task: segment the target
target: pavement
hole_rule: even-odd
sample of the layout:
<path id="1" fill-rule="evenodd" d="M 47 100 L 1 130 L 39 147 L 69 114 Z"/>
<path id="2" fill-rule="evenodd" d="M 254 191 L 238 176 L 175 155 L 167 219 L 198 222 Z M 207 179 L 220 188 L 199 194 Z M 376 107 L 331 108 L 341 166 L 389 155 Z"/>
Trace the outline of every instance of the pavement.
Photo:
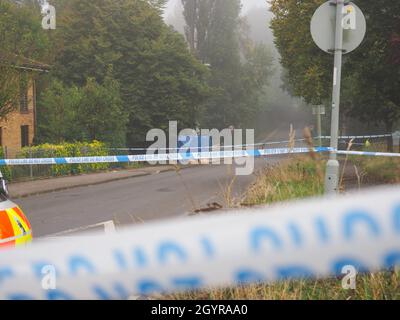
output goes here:
<path id="1" fill-rule="evenodd" d="M 231 198 L 240 198 L 245 192 L 250 184 L 255 181 L 257 171 L 270 164 L 279 162 L 282 157 L 271 157 L 268 161 L 260 158 L 255 160 L 256 171 L 253 175 L 245 176 L 234 176 L 233 172 L 234 166 L 226 165 L 214 165 L 192 166 L 178 173 L 170 168 L 158 167 L 135 170 L 44 180 L 11 185 L 13 194 L 26 194 L 18 199 L 12 198 L 24 211 L 31 223 L 35 237 L 42 237 L 69 230 L 111 221 L 118 227 L 150 221 L 190 215 L 201 209 L 207 212 L 216 208 L 227 207 Z M 62 188 L 63 190 L 53 191 L 52 188 Z M 36 195 L 25 196 L 30 193 L 35 193 Z M 45 190 L 52 191 L 44 194 Z M 21 191 L 16 190 L 21 186 Z M 40 186 L 40 190 L 35 188 Z"/>
<path id="2" fill-rule="evenodd" d="M 136 169 L 138 168 L 126 170 L 118 170 L 106 172 L 86 174 L 74 176 L 52 178 L 46 179 L 42 179 L 31 181 L 11 183 L 8 186 L 11 198 L 15 199 L 46 193 L 65 190 L 81 186 L 87 186 L 100 184 L 109 182 L 116 181 L 155 174 L 162 172 L 173 171 L 175 167 L 167 166 L 156 166 Z"/>

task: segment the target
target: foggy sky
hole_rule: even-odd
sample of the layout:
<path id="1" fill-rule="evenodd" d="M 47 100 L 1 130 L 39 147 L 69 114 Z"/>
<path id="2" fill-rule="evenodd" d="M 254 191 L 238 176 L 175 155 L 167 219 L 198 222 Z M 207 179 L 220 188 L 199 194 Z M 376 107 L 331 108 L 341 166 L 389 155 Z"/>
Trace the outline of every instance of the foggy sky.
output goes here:
<path id="1" fill-rule="evenodd" d="M 250 9 L 254 7 L 267 7 L 266 1 L 264 0 L 242 0 L 243 10 L 244 13 L 248 11 Z M 181 0 L 169 0 L 169 2 L 165 12 L 165 16 L 167 16 L 173 13 L 177 5 Z"/>

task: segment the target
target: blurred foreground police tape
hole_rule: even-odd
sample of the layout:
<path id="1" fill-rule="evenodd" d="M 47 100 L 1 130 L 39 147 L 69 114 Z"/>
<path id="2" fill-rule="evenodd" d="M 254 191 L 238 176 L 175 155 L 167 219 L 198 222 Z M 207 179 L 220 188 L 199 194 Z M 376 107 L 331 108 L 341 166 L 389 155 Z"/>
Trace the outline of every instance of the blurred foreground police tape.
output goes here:
<path id="1" fill-rule="evenodd" d="M 135 155 L 117 156 L 83 157 L 57 158 L 12 159 L 0 159 L 0 166 L 23 165 L 76 164 L 105 163 L 117 163 L 140 162 L 171 161 L 183 161 L 207 159 L 215 159 L 247 157 L 256 157 L 272 155 L 295 154 L 306 153 L 310 152 L 310 148 L 275 148 L 277 149 L 247 150 L 219 151 L 205 152 L 186 152 L 162 154 L 151 154 Z M 314 152 L 326 152 L 332 149 L 326 147 L 314 148 Z"/>
<path id="2" fill-rule="evenodd" d="M 315 199 L 208 216 L 202 216 L 148 224 L 130 228 L 116 235 L 100 235 L 54 240 L 34 244 L 30 247 L 0 252 L 0 299 L 123 299 L 132 294 L 149 294 L 157 292 L 173 292 L 190 289 L 233 286 L 241 283 L 272 282 L 283 279 L 305 277 L 325 277 L 340 274 L 344 266 L 352 265 L 360 271 L 387 269 L 400 264 L 400 187 L 372 189 L 366 192 L 333 198 Z M 52 289 L 48 290 L 46 270 L 55 268 L 56 281 Z"/>

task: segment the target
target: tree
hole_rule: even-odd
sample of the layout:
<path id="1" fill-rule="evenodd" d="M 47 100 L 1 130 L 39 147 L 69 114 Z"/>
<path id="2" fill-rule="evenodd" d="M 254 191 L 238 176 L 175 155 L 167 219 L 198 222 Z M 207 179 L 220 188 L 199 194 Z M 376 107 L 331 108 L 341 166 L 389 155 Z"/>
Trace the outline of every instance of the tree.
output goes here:
<path id="1" fill-rule="evenodd" d="M 18 5 L 12 1 L 2 0 L 0 3 L 0 102 L 0 118 L 4 118 L 16 107 L 19 96 L 21 82 L 26 82 L 28 77 L 27 72 L 23 72 L 15 68 L 26 58 L 36 59 L 44 57 L 48 46 L 48 39 L 41 27 L 40 18 L 40 9 L 34 2 L 28 1 L 23 5 Z M 29 74 L 29 77 L 33 77 L 33 74 Z"/>
<path id="2" fill-rule="evenodd" d="M 96 140 L 108 143 L 111 146 L 121 147 L 125 145 L 126 141 L 126 125 L 128 121 L 127 114 L 123 111 L 122 104 L 122 100 L 120 94 L 120 86 L 118 82 L 110 76 L 106 76 L 103 85 L 99 85 L 93 78 L 88 78 L 86 85 L 82 89 L 82 99 L 78 107 L 76 120 L 81 129 L 82 138 L 78 140 L 86 140 L 91 141 Z"/>
<path id="3" fill-rule="evenodd" d="M 205 0 L 182 0 L 186 25 L 186 38 L 193 53 L 204 63 L 210 66 L 212 74 L 209 83 L 213 90 L 213 96 L 207 101 L 205 114 L 202 121 L 205 126 L 223 128 L 230 125 L 243 126 L 251 123 L 258 109 L 258 97 L 264 88 L 271 73 L 272 56 L 266 46 L 254 44 L 244 32 L 244 23 L 240 16 L 241 6 L 240 0 L 223 0 L 219 1 Z"/>
<path id="4" fill-rule="evenodd" d="M 209 40 L 212 17 L 215 9 L 216 2 L 211 0 L 182 0 L 183 10 L 183 15 L 186 23 L 185 30 L 185 35 L 192 53 L 198 57 L 203 63 L 207 62 L 207 53 L 210 46 Z"/>
<path id="5" fill-rule="evenodd" d="M 16 106 L 16 102 L 18 101 L 19 89 L 18 90 L 20 76 L 17 70 L 11 66 L 5 65 L 1 65 L 0 68 L 0 119 L 5 118 L 8 114 L 14 110 Z"/>
<path id="6" fill-rule="evenodd" d="M 126 141 L 126 124 L 128 120 L 126 113 L 122 110 L 122 101 L 120 95 L 119 83 L 111 77 L 111 71 L 106 77 L 103 84 L 99 84 L 92 78 L 88 78 L 86 84 L 80 88 L 75 86 L 67 87 L 57 80 L 54 80 L 50 87 L 45 91 L 38 107 L 39 121 L 38 133 L 39 141 L 58 143 L 66 141 L 70 142 L 77 141 L 89 141 L 98 140 L 106 143 L 111 146 L 116 147 L 124 146 Z"/>
<path id="7" fill-rule="evenodd" d="M 196 53 L 198 43 L 196 38 L 198 34 L 197 30 L 198 28 L 198 24 L 199 18 L 198 20 L 199 10 L 199 0 L 181 0 L 184 7 L 184 11 L 183 12 L 186 23 L 186 25 L 184 28 L 186 38 L 188 43 L 189 43 L 190 49 L 192 53 Z"/>
<path id="8" fill-rule="evenodd" d="M 112 66 L 115 78 L 120 84 L 124 110 L 128 115 L 128 144 L 133 146 L 142 143 L 148 129 L 168 127 L 168 120 L 179 120 L 181 126 L 191 126 L 195 123 L 197 115 L 208 90 L 206 81 L 207 69 L 191 55 L 182 36 L 167 26 L 162 20 L 161 11 L 165 1 L 115 0 L 96 0 L 83 2 L 79 0 L 56 0 L 58 16 L 57 42 L 59 50 L 55 62 L 54 75 L 68 85 L 83 86 L 87 78 L 93 78 L 102 83 L 105 78 L 108 66 Z"/>
<path id="9" fill-rule="evenodd" d="M 58 80 L 54 79 L 46 90 L 42 93 L 38 101 L 37 110 L 38 108 L 37 117 L 38 124 L 37 131 L 36 142 L 43 143 L 61 143 L 67 141 L 73 141 L 78 140 L 77 134 L 80 128 L 77 125 L 76 119 L 78 106 L 82 100 L 82 91 L 76 87 L 68 87 Z"/>
<path id="10" fill-rule="evenodd" d="M 348 59 L 345 66 L 349 71 L 347 78 L 352 87 L 348 92 L 345 100 L 348 113 L 353 116 L 365 121 L 376 123 L 383 123 L 385 128 L 386 132 L 390 133 L 394 131 L 394 126 L 400 119 L 400 62 L 396 58 L 396 40 L 400 33 L 400 2 L 384 0 L 377 2 L 379 3 L 363 0 L 359 0 L 357 3 L 362 9 L 366 17 L 368 32 L 363 45 L 352 54 L 351 59 Z M 389 150 L 392 150 L 392 139 L 389 139 Z"/>
<path id="11" fill-rule="evenodd" d="M 363 11 L 367 20 L 367 35 L 360 48 L 350 54 L 352 58 L 344 57 L 342 101 L 341 112 L 370 123 L 383 123 L 388 132 L 392 131 L 395 123 L 400 120 L 400 93 L 398 89 L 400 85 L 400 65 L 396 59 L 396 40 L 399 34 L 400 18 L 400 2 L 387 0 L 379 1 L 357 0 L 357 4 Z M 330 98 L 332 82 L 332 57 L 318 49 L 312 40 L 309 30 L 310 21 L 313 13 L 324 0 L 305 1 L 289 0 L 270 0 L 271 10 L 275 16 L 272 22 L 272 26 L 277 46 L 282 57 L 281 62 L 286 69 L 289 86 L 295 95 L 302 97 L 308 102 L 318 104 Z"/>
<path id="12" fill-rule="evenodd" d="M 274 16 L 271 22 L 271 27 L 273 31 L 276 45 L 281 57 L 281 64 L 286 69 L 285 78 L 286 88 L 295 96 L 302 97 L 307 103 L 317 105 L 322 104 L 331 95 L 331 87 L 329 84 L 333 76 L 331 67 L 332 63 L 332 57 L 319 49 L 313 42 L 310 32 L 310 24 L 311 18 L 318 6 L 325 2 L 325 0 L 302 1 L 288 0 L 270 0 L 271 10 Z"/>

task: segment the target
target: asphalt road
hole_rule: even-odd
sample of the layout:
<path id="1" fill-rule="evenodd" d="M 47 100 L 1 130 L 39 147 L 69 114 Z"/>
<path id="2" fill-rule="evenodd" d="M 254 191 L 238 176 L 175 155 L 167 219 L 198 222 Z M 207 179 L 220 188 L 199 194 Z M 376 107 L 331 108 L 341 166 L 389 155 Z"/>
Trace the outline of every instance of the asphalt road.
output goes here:
<path id="1" fill-rule="evenodd" d="M 225 207 L 226 203 L 224 194 L 232 179 L 232 166 L 224 165 L 208 166 L 199 166 L 181 170 L 179 175 L 175 172 L 168 172 L 85 187 L 79 187 L 72 189 L 24 198 L 17 201 L 27 215 L 31 223 L 35 237 L 40 237 L 80 227 L 113 220 L 117 226 L 187 215 L 200 208 L 206 208 L 209 203 L 217 203 Z M 233 186 L 232 196 L 239 197 L 255 179 L 255 174 L 248 176 L 236 176 Z M 267 165 L 279 161 L 279 157 L 275 157 L 267 161 L 263 159 L 256 159 L 256 172 Z"/>

